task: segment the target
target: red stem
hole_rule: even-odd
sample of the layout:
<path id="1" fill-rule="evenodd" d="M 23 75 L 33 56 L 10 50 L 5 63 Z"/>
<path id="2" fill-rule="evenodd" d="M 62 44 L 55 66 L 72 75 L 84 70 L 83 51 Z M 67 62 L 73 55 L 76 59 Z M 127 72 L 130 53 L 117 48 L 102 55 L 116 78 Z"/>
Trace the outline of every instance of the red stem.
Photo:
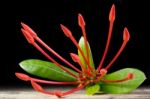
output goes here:
<path id="1" fill-rule="evenodd" d="M 21 73 L 15 73 L 16 76 L 20 79 L 26 81 L 31 81 L 31 80 L 35 82 L 47 84 L 51 84 L 60 85 L 75 85 L 79 83 L 77 81 L 71 82 L 61 82 L 51 81 L 38 79 L 30 77 L 28 75 Z"/>
<path id="2" fill-rule="evenodd" d="M 70 53 L 71 56 L 74 62 L 76 62 L 80 65 L 83 72 L 84 73 L 88 75 L 88 76 L 92 76 L 90 72 L 86 70 L 85 66 L 83 65 L 78 56 L 79 55 L 73 54 L 75 53 Z"/>
<path id="3" fill-rule="evenodd" d="M 34 39 L 31 34 L 27 31 L 26 32 L 23 28 L 22 30 L 21 28 L 22 32 L 26 38 L 29 43 L 31 44 L 37 49 L 46 57 L 55 64 L 57 64 L 55 65 L 61 68 L 61 69 L 65 71 L 71 75 L 76 78 L 79 78 L 77 76 L 65 68 L 56 61 L 51 57 L 39 46 L 38 46 L 34 40 Z"/>
<path id="4" fill-rule="evenodd" d="M 85 24 L 85 22 L 83 17 L 80 13 L 78 16 L 78 23 L 82 30 L 83 38 L 84 36 L 84 41 L 86 49 L 87 59 L 88 63 L 90 64 L 89 56 L 88 43 L 86 35 Z"/>
<path id="5" fill-rule="evenodd" d="M 102 82 L 107 83 L 118 83 L 130 80 L 131 78 L 132 80 L 134 75 L 131 73 L 130 72 L 127 76 L 127 77 L 124 78 L 119 80 L 101 80 Z"/>
<path id="6" fill-rule="evenodd" d="M 87 84 L 83 84 L 85 85 L 82 85 L 76 88 L 70 90 L 66 92 L 63 92 L 63 96 L 73 93 L 80 90 L 84 88 Z"/>
<path id="7" fill-rule="evenodd" d="M 78 87 L 65 92 L 58 91 L 54 92 L 47 91 L 43 89 L 40 85 L 35 82 L 31 80 L 31 83 L 34 89 L 37 91 L 41 92 L 45 94 L 52 95 L 56 95 L 57 97 L 61 97 L 75 92 L 80 90 L 85 87 L 88 83 L 80 86 Z"/>
<path id="8" fill-rule="evenodd" d="M 110 24 L 108 36 L 106 45 L 102 58 L 98 67 L 97 70 L 98 72 L 100 70 L 106 57 L 108 50 L 111 38 L 112 31 L 113 25 L 114 24 L 110 22 Z"/>
<path id="9" fill-rule="evenodd" d="M 34 89 L 39 92 L 47 94 L 45 90 L 38 84 L 35 82 L 31 80 L 31 84 Z M 55 95 L 55 93 L 53 92 L 49 92 L 49 95 Z"/>
<path id="10" fill-rule="evenodd" d="M 99 72 L 102 66 L 107 54 L 110 42 L 111 38 L 112 31 L 115 18 L 115 5 L 113 4 L 110 11 L 109 16 L 109 29 L 107 41 L 105 49 L 101 60 L 99 65 L 97 69 L 97 72 Z"/>
<path id="11" fill-rule="evenodd" d="M 34 78 L 31 78 L 31 80 L 39 83 L 49 84 L 62 85 L 74 85 L 79 84 L 75 81 L 76 82 L 60 82 L 52 81 L 42 80 Z"/>
<path id="12" fill-rule="evenodd" d="M 65 63 L 78 72 L 81 73 L 81 71 L 69 62 L 65 59 L 62 57 L 56 52 L 48 46 L 38 37 L 36 38 L 35 39 L 42 45 L 52 53 L 54 54 L 52 55 L 54 55 L 59 58 L 59 59 Z"/>
<path id="13" fill-rule="evenodd" d="M 82 63 L 81 62 L 79 57 L 77 57 L 79 56 L 73 53 L 70 53 L 70 55 L 73 61 L 78 63 L 84 73 L 84 69 L 85 71 L 86 69 Z"/>
<path id="14" fill-rule="evenodd" d="M 66 36 L 69 37 L 76 47 L 77 47 L 81 54 L 83 58 L 88 66 L 89 69 L 92 70 L 92 69 L 85 56 L 82 50 L 73 36 L 70 30 L 63 25 L 61 23 L 61 27 Z M 90 72 L 91 72 L 92 71 L 90 71 Z"/>
<path id="15" fill-rule="evenodd" d="M 123 43 L 121 47 L 120 48 L 117 53 L 112 60 L 106 67 L 105 69 L 108 70 L 110 67 L 116 60 L 122 52 L 124 49 L 126 45 L 130 38 L 130 35 L 128 30 L 125 26 L 123 34 Z"/>
<path id="16" fill-rule="evenodd" d="M 76 78 L 79 78 L 77 76 L 72 73 L 68 70 L 66 69 L 57 62 L 52 58 L 39 46 L 35 43 L 33 37 L 26 31 L 22 29 L 22 32 L 25 36 L 28 41 L 29 42 L 37 49 L 46 57 L 55 64 L 57 64 L 55 65 L 61 68 L 61 69 L 67 72 L 71 75 Z M 32 39 L 31 40 L 31 38 L 32 38 Z"/>
<path id="17" fill-rule="evenodd" d="M 127 42 L 124 41 L 122 45 L 117 53 L 111 61 L 106 67 L 105 69 L 108 70 L 116 60 L 119 56 L 125 47 L 127 43 Z"/>
<path id="18" fill-rule="evenodd" d="M 87 64 L 88 68 L 88 69 L 91 73 L 93 70 L 91 66 L 88 62 L 81 48 L 78 44 L 76 40 L 73 38 L 71 38 L 71 39 L 79 50 L 79 51 L 81 54 L 83 58 Z"/>
<path id="19" fill-rule="evenodd" d="M 78 72 L 81 73 L 81 71 L 70 63 L 65 59 L 62 57 L 56 52 L 45 43 L 41 40 L 33 30 L 27 25 L 21 22 L 21 24 L 26 31 L 24 32 L 26 32 L 27 30 L 28 34 L 29 32 L 33 39 L 34 37 L 35 39 L 36 40 L 49 51 L 58 58 L 65 63 Z M 25 36 L 26 36 L 26 35 L 25 34 Z"/>
<path id="20" fill-rule="evenodd" d="M 87 58 L 87 62 L 90 64 L 89 56 L 88 43 L 85 32 L 86 31 L 82 28 L 83 35 L 84 39 L 84 41 L 86 49 Z"/>
<path id="21" fill-rule="evenodd" d="M 107 70 L 105 69 L 101 69 L 98 77 L 96 78 L 98 79 L 93 80 L 93 83 L 96 82 L 94 83 L 98 82 L 107 74 Z"/>
<path id="22" fill-rule="evenodd" d="M 65 71 L 71 75 L 76 78 L 79 78 L 77 76 L 65 68 L 56 61 L 51 57 L 39 46 L 35 43 L 32 45 L 38 50 L 46 57 L 55 64 L 57 64 L 55 65 L 61 68 L 61 69 Z"/>

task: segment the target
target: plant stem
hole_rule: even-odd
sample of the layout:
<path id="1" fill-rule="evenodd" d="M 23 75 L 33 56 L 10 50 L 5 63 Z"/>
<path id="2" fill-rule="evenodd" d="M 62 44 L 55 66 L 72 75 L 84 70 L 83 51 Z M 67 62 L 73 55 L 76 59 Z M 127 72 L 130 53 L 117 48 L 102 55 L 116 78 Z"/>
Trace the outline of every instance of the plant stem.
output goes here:
<path id="1" fill-rule="evenodd" d="M 97 69 L 97 72 L 99 72 L 102 66 L 107 54 L 110 42 L 112 33 L 113 26 L 115 18 L 115 8 L 114 4 L 111 8 L 109 15 L 109 28 L 107 41 L 105 49 L 101 60 L 99 65 Z"/>
<path id="2" fill-rule="evenodd" d="M 66 92 L 63 92 L 63 96 L 73 93 L 82 89 L 87 85 L 88 85 L 88 83 L 83 85 L 77 87 L 77 88 L 72 89 Z"/>
<path id="3" fill-rule="evenodd" d="M 119 50 L 112 60 L 111 61 L 106 67 L 105 69 L 108 70 L 111 66 L 116 60 L 119 56 L 125 47 L 127 43 L 128 42 L 123 42 L 123 43 Z"/>
<path id="4" fill-rule="evenodd" d="M 90 72 L 87 70 L 86 69 L 84 65 L 82 63 L 79 57 L 77 57 L 79 56 L 73 53 L 70 53 L 71 56 L 74 62 L 77 62 L 80 66 L 82 70 L 82 73 L 86 74 L 91 77 L 92 76 Z"/>
<path id="5" fill-rule="evenodd" d="M 74 37 L 73 36 L 71 32 L 68 28 L 61 24 L 61 27 L 65 35 L 71 39 L 71 40 L 78 49 L 86 63 L 91 73 L 92 73 L 93 70 L 87 60 L 81 48 L 78 44 Z"/>
<path id="6" fill-rule="evenodd" d="M 49 84 L 62 85 L 75 85 L 79 83 L 77 81 L 73 82 L 60 82 L 52 81 L 42 80 L 34 78 L 31 78 L 31 80 L 39 83 Z"/>
<path id="7" fill-rule="evenodd" d="M 62 57 L 52 49 L 48 46 L 38 37 L 37 36 L 36 40 L 47 49 L 49 50 L 47 51 L 51 51 L 50 52 L 54 54 L 52 55 L 55 55 L 57 57 L 62 61 L 68 65 L 79 73 L 81 73 L 81 71 L 69 62 L 65 59 Z"/>
<path id="8" fill-rule="evenodd" d="M 78 72 L 81 73 L 81 71 L 79 69 L 72 65 L 72 64 L 62 57 L 55 51 L 51 48 L 39 38 L 35 32 L 27 25 L 22 22 L 21 23 L 21 24 L 25 30 L 26 32 L 27 30 L 28 34 L 29 32 L 33 39 L 34 38 L 36 40 L 49 51 L 58 58 L 65 63 Z"/>
<path id="9" fill-rule="evenodd" d="M 71 75 L 76 78 L 79 78 L 77 76 L 65 68 L 56 61 L 51 57 L 39 46 L 35 43 L 32 45 L 37 49 L 46 57 L 55 64 L 57 64 L 55 65 L 61 68 L 61 69 L 65 71 Z"/>
<path id="10" fill-rule="evenodd" d="M 88 63 L 90 64 L 89 53 L 88 47 L 88 43 L 86 33 L 85 26 L 85 22 L 83 17 L 80 13 L 78 16 L 78 23 L 81 28 L 84 39 L 85 46 L 86 50 L 87 58 Z"/>
<path id="11" fill-rule="evenodd" d="M 130 38 L 130 35 L 128 30 L 125 26 L 123 34 L 123 41 L 122 45 L 115 56 L 114 57 L 111 62 L 107 65 L 105 69 L 108 70 L 110 67 L 116 60 L 122 52 L 124 49 L 126 45 Z"/>
<path id="12" fill-rule="evenodd" d="M 133 79 L 133 75 L 134 74 L 130 73 L 127 75 L 128 76 L 124 78 L 119 80 L 105 80 L 101 79 L 102 82 L 107 83 L 119 83 L 130 80 L 131 79 Z"/>

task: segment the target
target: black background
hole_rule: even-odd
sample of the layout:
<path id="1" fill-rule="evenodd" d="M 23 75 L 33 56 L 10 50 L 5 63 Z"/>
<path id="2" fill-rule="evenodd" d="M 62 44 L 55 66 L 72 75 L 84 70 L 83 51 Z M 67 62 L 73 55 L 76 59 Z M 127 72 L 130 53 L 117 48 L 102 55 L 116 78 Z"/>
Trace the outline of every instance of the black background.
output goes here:
<path id="1" fill-rule="evenodd" d="M 54 0 L 56 1 L 42 2 L 33 2 L 35 3 L 27 2 L 17 2 L 15 5 L 13 4 L 6 9 L 4 9 L 1 20 L 1 40 L 1 59 L 2 57 L 0 68 L 0 86 L 5 86 L 7 85 L 16 86 L 20 84 L 24 85 L 25 83 L 16 78 L 14 74 L 16 72 L 25 72 L 19 67 L 18 63 L 26 59 L 31 58 L 35 58 L 44 60 L 48 60 L 33 47 L 29 44 L 27 42 L 20 31 L 21 27 L 20 23 L 21 21 L 27 24 L 37 32 L 38 36 L 42 39 L 55 50 L 60 54 L 72 62 L 72 61 L 69 55 L 70 52 L 77 52 L 76 48 L 69 39 L 65 37 L 60 27 L 60 22 L 66 26 L 70 29 L 77 40 L 81 37 L 81 31 L 77 23 L 77 16 L 79 12 L 84 16 L 86 23 L 87 37 L 91 46 L 95 63 L 96 67 L 98 65 L 104 50 L 107 37 L 108 27 L 109 26 L 108 17 L 110 9 L 113 3 L 116 5 L 116 18 L 111 42 L 110 47 L 104 66 L 106 66 L 111 59 L 115 54 L 121 45 L 122 41 L 122 32 L 125 26 L 129 28 L 131 38 L 125 49 L 116 62 L 114 63 L 109 72 L 128 67 L 137 68 L 143 71 L 146 75 L 148 79 L 142 85 L 148 85 L 150 78 L 150 71 L 149 54 L 150 56 L 149 48 L 150 44 L 149 35 L 149 25 L 150 21 L 149 16 L 149 8 L 148 4 L 146 0 L 139 1 L 135 0 Z"/>

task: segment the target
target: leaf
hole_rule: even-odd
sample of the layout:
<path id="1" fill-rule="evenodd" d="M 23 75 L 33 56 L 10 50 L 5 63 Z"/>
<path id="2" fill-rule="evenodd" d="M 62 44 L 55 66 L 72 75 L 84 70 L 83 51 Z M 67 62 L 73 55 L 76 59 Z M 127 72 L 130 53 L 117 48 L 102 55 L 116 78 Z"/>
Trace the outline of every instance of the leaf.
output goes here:
<path id="1" fill-rule="evenodd" d="M 110 74 L 106 75 L 104 78 L 104 80 L 117 80 L 122 79 L 127 76 L 128 73 L 133 73 L 133 79 L 126 81 L 118 83 L 101 83 L 101 91 L 105 92 L 103 93 L 107 93 L 118 94 L 129 93 L 136 89 L 137 87 L 143 83 L 146 78 L 144 73 L 141 71 L 137 69 L 131 68 L 124 68 L 126 69 L 122 69 Z"/>
<path id="2" fill-rule="evenodd" d="M 87 95 L 92 95 L 99 92 L 100 88 L 100 85 L 98 84 L 91 84 L 93 85 L 88 85 L 85 90 L 85 91 Z"/>
<path id="3" fill-rule="evenodd" d="M 75 78 L 69 74 L 58 67 L 53 63 L 49 62 L 36 59 L 27 59 L 29 60 L 25 60 L 19 63 L 20 67 L 24 70 L 30 74 L 40 77 L 53 80 L 60 81 L 74 81 L 77 79 Z M 78 74 L 76 72 L 72 70 L 67 68 L 69 70 L 76 75 Z"/>
<path id="4" fill-rule="evenodd" d="M 81 48 L 86 58 L 87 55 L 86 54 L 86 49 L 84 41 L 84 38 L 82 36 L 79 41 L 79 45 Z M 89 57 L 90 64 L 93 68 L 94 70 L 95 68 L 93 60 L 92 54 L 89 43 L 88 43 Z M 83 65 L 87 67 L 86 63 L 85 63 L 84 59 L 81 54 L 79 50 L 78 49 L 78 54 L 81 61 Z"/>

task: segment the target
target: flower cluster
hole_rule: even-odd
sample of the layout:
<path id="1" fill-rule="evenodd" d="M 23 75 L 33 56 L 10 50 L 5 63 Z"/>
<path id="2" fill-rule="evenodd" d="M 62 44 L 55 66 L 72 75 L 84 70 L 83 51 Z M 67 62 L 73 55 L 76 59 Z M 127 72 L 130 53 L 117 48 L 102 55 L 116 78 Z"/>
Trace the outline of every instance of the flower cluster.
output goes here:
<path id="1" fill-rule="evenodd" d="M 123 78 L 109 79 L 105 79 L 108 70 L 116 60 L 121 53 L 125 47 L 130 38 L 130 35 L 128 30 L 125 26 L 123 33 L 123 41 L 121 46 L 117 53 L 106 67 L 102 67 L 107 54 L 109 48 L 113 27 L 113 26 L 115 19 L 115 5 L 113 4 L 110 10 L 109 17 L 109 27 L 108 36 L 105 49 L 101 60 L 98 67 L 96 69 L 94 66 L 91 50 L 90 51 L 90 46 L 87 40 L 86 30 L 85 28 L 86 24 L 82 15 L 78 13 L 78 23 L 81 28 L 83 36 L 81 38 L 78 44 L 77 40 L 74 37 L 72 33 L 67 27 L 62 24 L 60 24 L 60 26 L 65 35 L 71 40 L 73 44 L 77 47 L 78 51 L 78 55 L 74 53 L 70 53 L 70 55 L 74 62 L 78 63 L 81 68 L 81 69 L 78 68 L 61 56 L 55 51 L 40 39 L 34 31 L 27 25 L 23 23 L 21 23 L 22 27 L 21 31 L 29 43 L 31 44 L 48 59 L 49 59 L 51 63 L 50 66 L 55 69 L 57 68 L 57 70 L 55 71 L 51 69 L 51 71 L 46 69 L 46 66 L 39 66 L 40 63 L 43 63 L 43 65 L 49 64 L 43 61 L 35 60 L 28 60 L 20 64 L 23 69 L 31 74 L 41 77 L 45 78 L 49 78 L 52 79 L 51 81 L 34 78 L 22 73 L 16 73 L 16 76 L 20 79 L 26 81 L 30 81 L 32 85 L 35 90 L 46 94 L 53 95 L 60 97 L 67 95 L 80 90 L 85 87 L 91 85 L 102 84 L 110 84 L 108 83 L 114 84 L 123 83 L 128 81 L 134 79 L 135 74 L 131 71 L 132 72 L 128 71 Z M 77 85 L 77 87 L 65 92 L 58 91 L 54 92 L 47 91 L 43 89 L 40 85 L 40 83 L 48 84 L 63 85 Z M 50 52 L 67 65 L 70 66 L 71 70 L 63 66 L 59 63 L 46 52 L 40 45 L 47 49 Z M 63 81 L 64 78 L 59 74 L 62 77 L 57 77 L 57 74 L 55 79 L 52 75 L 56 75 L 56 71 L 62 72 L 62 75 L 65 74 L 64 76 L 67 79 Z M 39 70 L 44 70 L 48 72 L 43 72 Z M 38 66 L 33 66 L 35 65 L 37 65 Z M 49 73 L 51 76 L 48 75 Z M 126 92 L 121 92 L 124 93 Z"/>

